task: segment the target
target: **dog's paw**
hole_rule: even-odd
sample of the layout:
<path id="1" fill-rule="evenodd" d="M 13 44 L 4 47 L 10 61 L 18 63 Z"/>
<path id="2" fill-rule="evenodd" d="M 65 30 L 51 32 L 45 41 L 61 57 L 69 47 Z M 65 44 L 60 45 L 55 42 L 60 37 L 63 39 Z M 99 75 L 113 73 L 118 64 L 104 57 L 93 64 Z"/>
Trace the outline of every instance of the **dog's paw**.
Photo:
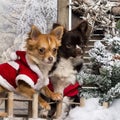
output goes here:
<path id="1" fill-rule="evenodd" d="M 62 94 L 58 93 L 52 93 L 51 98 L 53 100 L 62 100 L 63 98 Z"/>
<path id="2" fill-rule="evenodd" d="M 51 108 L 50 105 L 45 101 L 41 101 L 43 102 L 39 102 L 39 103 L 41 107 L 42 108 L 48 110 L 52 109 Z"/>

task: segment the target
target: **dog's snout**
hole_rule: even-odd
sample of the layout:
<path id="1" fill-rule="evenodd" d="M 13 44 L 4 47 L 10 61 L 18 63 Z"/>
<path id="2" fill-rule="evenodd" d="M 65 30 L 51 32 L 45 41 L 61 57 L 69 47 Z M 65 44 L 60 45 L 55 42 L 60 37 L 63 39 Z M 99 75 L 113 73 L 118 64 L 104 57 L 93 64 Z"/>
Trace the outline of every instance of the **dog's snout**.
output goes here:
<path id="1" fill-rule="evenodd" d="M 51 63 L 53 61 L 53 57 L 49 57 L 48 59 Z"/>

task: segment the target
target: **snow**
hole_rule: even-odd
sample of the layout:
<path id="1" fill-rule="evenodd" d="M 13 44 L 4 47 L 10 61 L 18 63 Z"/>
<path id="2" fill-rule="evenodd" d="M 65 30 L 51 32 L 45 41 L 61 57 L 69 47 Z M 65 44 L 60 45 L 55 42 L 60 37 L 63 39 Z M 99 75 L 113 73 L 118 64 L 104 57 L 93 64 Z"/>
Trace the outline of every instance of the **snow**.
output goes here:
<path id="1" fill-rule="evenodd" d="M 85 106 L 83 107 L 77 107 L 71 110 L 68 117 L 64 120 L 120 120 L 120 99 L 114 100 L 113 104 L 108 108 L 104 108 L 103 106 L 100 106 L 98 101 L 100 100 L 97 98 L 90 98 L 85 101 Z"/>

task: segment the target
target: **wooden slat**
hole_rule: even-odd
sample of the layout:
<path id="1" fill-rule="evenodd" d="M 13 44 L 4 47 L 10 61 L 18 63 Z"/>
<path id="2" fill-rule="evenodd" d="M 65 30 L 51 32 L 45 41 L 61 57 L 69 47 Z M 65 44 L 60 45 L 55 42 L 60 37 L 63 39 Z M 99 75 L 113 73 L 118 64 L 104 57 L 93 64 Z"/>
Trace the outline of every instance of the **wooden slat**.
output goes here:
<path id="1" fill-rule="evenodd" d="M 120 0 L 108 0 L 111 2 L 120 2 Z"/>
<path id="2" fill-rule="evenodd" d="M 0 98 L 0 100 L 8 100 L 8 98 Z"/>
<path id="3" fill-rule="evenodd" d="M 59 119 L 55 117 L 55 116 L 51 118 L 50 118 L 46 116 L 47 117 L 43 116 L 36 119 L 34 118 L 30 118 L 27 120 L 57 120 Z M 59 120 L 61 120 L 60 118 Z"/>

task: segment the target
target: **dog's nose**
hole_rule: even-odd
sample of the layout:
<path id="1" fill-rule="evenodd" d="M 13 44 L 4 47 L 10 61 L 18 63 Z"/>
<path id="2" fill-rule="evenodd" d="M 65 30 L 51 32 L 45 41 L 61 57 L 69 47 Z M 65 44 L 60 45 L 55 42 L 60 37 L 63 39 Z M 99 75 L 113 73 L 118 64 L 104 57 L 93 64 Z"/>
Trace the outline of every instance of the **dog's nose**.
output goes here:
<path id="1" fill-rule="evenodd" d="M 53 57 L 49 57 L 48 59 L 51 63 L 53 61 Z"/>

